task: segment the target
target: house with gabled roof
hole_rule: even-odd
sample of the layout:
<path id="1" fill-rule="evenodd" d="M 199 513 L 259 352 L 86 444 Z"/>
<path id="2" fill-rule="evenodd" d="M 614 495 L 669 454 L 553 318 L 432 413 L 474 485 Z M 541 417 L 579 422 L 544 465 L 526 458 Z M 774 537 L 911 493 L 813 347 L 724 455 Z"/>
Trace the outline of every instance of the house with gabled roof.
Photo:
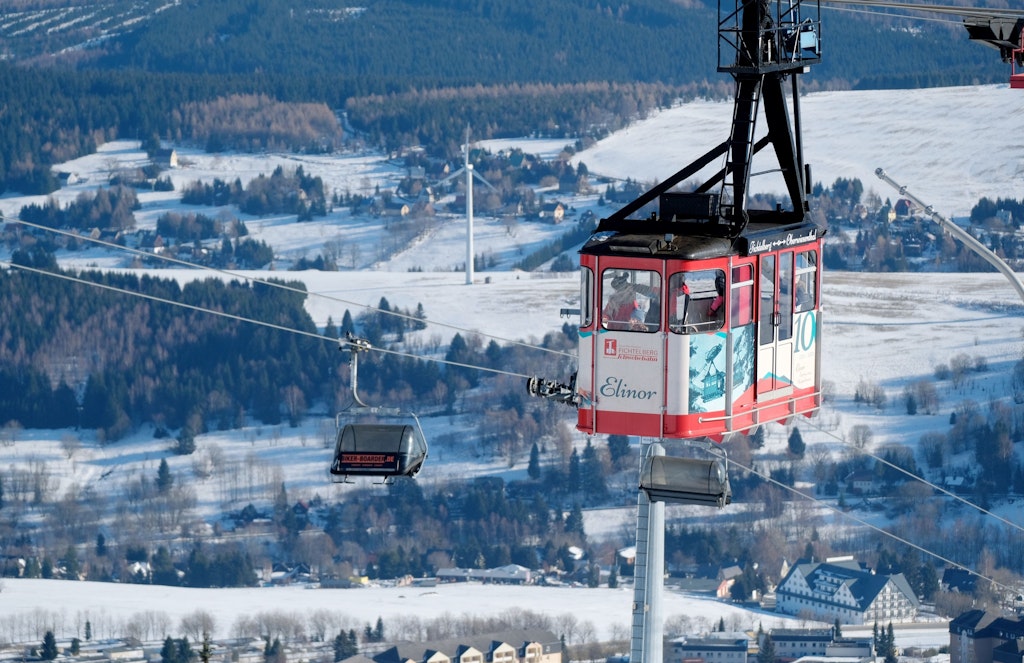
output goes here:
<path id="1" fill-rule="evenodd" d="M 1024 647 L 1018 641 L 1024 640 L 1024 622 L 1015 618 L 1002 617 L 998 614 L 981 610 L 969 610 L 951 621 L 949 626 L 950 638 L 950 663 L 1019 663 Z"/>
<path id="2" fill-rule="evenodd" d="M 683 637 L 671 641 L 668 657 L 668 663 L 747 663 L 748 659 L 749 639 L 746 635 L 715 633 L 707 637 Z"/>
<path id="3" fill-rule="evenodd" d="M 916 619 L 920 603 L 903 574 L 879 575 L 865 568 L 850 557 L 839 557 L 820 563 L 802 561 L 793 566 L 776 590 L 776 611 L 826 622 L 838 621 L 844 624 L 854 624 L 898 622 L 910 622 Z"/>
<path id="4" fill-rule="evenodd" d="M 1007 641 L 993 649 L 993 663 L 1022 663 L 1024 660 L 1024 638 L 1017 638 L 1012 640 Z"/>
<path id="5" fill-rule="evenodd" d="M 438 641 L 426 643 L 399 643 L 373 656 L 373 663 L 562 663 L 561 642 L 552 632 L 538 629 L 510 629 L 510 630 L 446 641 Z"/>
<path id="6" fill-rule="evenodd" d="M 834 639 L 834 631 L 830 628 L 808 629 L 796 629 L 774 628 L 770 633 L 775 653 L 777 659 L 791 661 L 808 656 L 825 656 Z M 759 645 L 764 643 L 759 641 Z"/>

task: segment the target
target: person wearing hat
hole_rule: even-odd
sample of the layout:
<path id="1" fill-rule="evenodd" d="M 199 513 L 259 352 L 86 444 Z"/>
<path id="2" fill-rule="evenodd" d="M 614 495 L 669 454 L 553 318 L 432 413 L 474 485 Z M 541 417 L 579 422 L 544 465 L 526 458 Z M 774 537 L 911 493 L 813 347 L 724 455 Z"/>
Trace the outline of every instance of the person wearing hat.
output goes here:
<path id="1" fill-rule="evenodd" d="M 619 330 L 632 329 L 646 329 L 643 323 L 645 315 L 639 301 L 636 286 L 630 282 L 628 272 L 620 271 L 611 279 L 612 294 L 608 297 L 603 310 L 603 321 L 606 328 Z"/>

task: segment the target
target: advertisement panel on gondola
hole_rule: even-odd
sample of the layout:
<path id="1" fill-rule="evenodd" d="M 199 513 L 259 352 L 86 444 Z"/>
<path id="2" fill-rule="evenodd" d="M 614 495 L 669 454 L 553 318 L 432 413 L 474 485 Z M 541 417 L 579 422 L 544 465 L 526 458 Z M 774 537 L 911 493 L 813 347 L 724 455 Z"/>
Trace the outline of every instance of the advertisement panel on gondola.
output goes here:
<path id="1" fill-rule="evenodd" d="M 397 471 L 399 468 L 399 459 L 397 454 L 366 453 L 357 453 L 341 453 L 338 458 L 338 469 L 344 468 L 348 472 L 355 472 L 373 470 L 380 470 Z"/>

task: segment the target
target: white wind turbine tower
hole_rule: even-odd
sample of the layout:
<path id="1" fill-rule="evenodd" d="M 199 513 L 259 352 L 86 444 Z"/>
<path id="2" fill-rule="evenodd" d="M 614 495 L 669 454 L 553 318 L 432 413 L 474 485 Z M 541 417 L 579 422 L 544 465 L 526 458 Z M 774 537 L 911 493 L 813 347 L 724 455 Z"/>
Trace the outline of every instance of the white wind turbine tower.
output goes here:
<path id="1" fill-rule="evenodd" d="M 444 179 L 441 183 L 447 183 L 465 172 L 466 180 L 466 212 L 467 232 L 466 255 L 466 285 L 473 285 L 474 276 L 473 216 L 473 181 L 474 177 L 478 179 L 492 191 L 497 191 L 489 182 L 475 171 L 473 165 L 470 161 L 471 144 L 469 140 L 470 131 L 467 127 L 466 134 L 466 141 L 463 147 L 464 166 Z"/>

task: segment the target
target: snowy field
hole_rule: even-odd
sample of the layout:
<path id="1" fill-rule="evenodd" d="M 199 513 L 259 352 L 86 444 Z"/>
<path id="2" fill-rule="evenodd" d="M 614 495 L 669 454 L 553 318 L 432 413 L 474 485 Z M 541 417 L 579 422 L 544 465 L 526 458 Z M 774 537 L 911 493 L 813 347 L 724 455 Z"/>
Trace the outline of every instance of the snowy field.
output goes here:
<path id="1" fill-rule="evenodd" d="M 590 631 L 602 640 L 627 640 L 633 594 L 631 586 L 617 589 L 487 585 L 458 583 L 428 588 L 400 587 L 373 587 L 353 589 L 325 589 L 292 586 L 251 589 L 204 589 L 48 580 L 4 579 L 0 583 L 0 632 L 23 633 L 24 641 L 40 640 L 39 628 L 52 628 L 59 638 L 81 637 L 85 622 L 89 621 L 96 639 L 120 637 L 127 621 L 153 612 L 161 614 L 175 628 L 183 619 L 201 610 L 215 617 L 214 639 L 233 637 L 239 624 L 258 615 L 280 614 L 296 617 L 300 623 L 313 614 L 322 611 L 333 614 L 338 625 L 359 630 L 381 618 L 394 639 L 402 639 L 403 621 L 419 619 L 422 624 L 442 615 L 451 619 L 499 617 L 515 609 L 548 615 L 554 625 L 571 625 L 576 632 Z M 722 620 L 729 631 L 756 631 L 760 629 L 818 627 L 822 625 L 761 611 L 743 610 L 724 602 L 683 594 L 670 588 L 665 591 L 663 605 L 666 622 L 693 634 L 713 631 Z M 949 643 L 948 625 L 941 622 L 896 628 L 898 647 L 938 648 Z M 846 626 L 843 634 L 849 637 L 870 636 L 870 627 Z"/>
<path id="2" fill-rule="evenodd" d="M 175 627 L 186 616 L 202 610 L 216 616 L 215 638 L 233 637 L 238 620 L 264 613 L 281 613 L 302 618 L 321 610 L 337 614 L 340 622 L 358 630 L 381 617 L 386 627 L 396 628 L 402 618 L 416 617 L 425 622 L 436 616 L 493 618 L 516 608 L 550 616 L 553 621 L 569 615 L 580 625 L 588 623 L 600 639 L 627 639 L 633 595 L 631 586 L 617 589 L 487 585 L 459 583 L 427 588 L 401 587 L 377 587 L 350 589 L 319 589 L 294 586 L 252 589 L 201 589 L 44 580 L 3 579 L 0 595 L 0 633 L 7 628 L 34 628 L 33 621 L 51 621 L 69 638 L 78 633 L 87 619 L 91 621 L 95 638 L 116 637 L 124 623 L 134 615 L 156 610 L 165 613 Z M 800 626 L 802 622 L 763 612 L 745 611 L 728 604 L 665 591 L 664 610 L 667 620 L 688 620 L 697 633 L 715 629 L 720 619 L 739 630 Z"/>
<path id="3" fill-rule="evenodd" d="M 874 433 L 874 448 L 895 444 L 916 445 L 923 431 L 947 429 L 950 410 L 967 397 L 983 404 L 1010 396 L 1010 369 L 1024 354 L 1024 307 L 1000 275 L 829 273 L 824 277 L 824 379 L 834 385 L 836 400 L 802 430 L 810 452 L 853 453 L 842 437 L 855 424 L 866 424 Z M 392 307 L 412 310 L 423 304 L 430 327 L 411 336 L 424 347 L 445 342 L 455 332 L 533 343 L 565 323 L 558 309 L 578 306 L 578 283 L 575 274 L 525 273 L 510 268 L 519 259 L 567 230 L 542 222 L 507 223 L 477 217 L 475 252 L 495 256 L 495 269 L 477 273 L 472 286 L 455 267 L 465 263 L 464 219 L 440 217 L 423 238 L 394 253 L 379 250 L 389 236 L 380 218 L 357 218 L 340 209 L 326 218 L 299 224 L 292 218 L 245 218 L 252 236 L 274 246 L 280 269 L 302 256 L 315 257 L 327 241 L 337 241 L 356 268 L 337 272 L 258 272 L 238 275 L 175 267 L 160 273 L 183 281 L 192 278 L 271 277 L 302 281 L 311 293 L 306 306 L 318 326 L 387 298 Z M 829 184 L 837 177 L 859 177 L 883 198 L 893 197 L 871 173 L 880 165 L 947 216 L 966 216 L 979 196 L 1024 198 L 1024 134 L 1018 130 L 1024 96 L 1003 86 L 936 90 L 824 93 L 803 99 L 808 160 L 815 165 L 814 178 Z M 628 623 L 632 594 L 627 590 L 449 586 L 427 591 L 414 589 L 314 590 L 293 587 L 252 590 L 202 590 L 4 579 L 0 581 L 0 624 L 49 614 L 70 625 L 85 611 L 114 623 L 157 605 L 175 618 L 201 608 L 216 614 L 222 635 L 247 611 L 324 608 L 350 614 L 359 624 L 411 611 L 424 620 L 443 613 L 498 612 L 510 606 L 553 614 L 572 613 L 610 638 Z M 228 468 L 258 465 L 273 489 L 286 481 L 290 498 L 341 498 L 353 487 L 329 484 L 326 471 L 333 421 L 323 412 L 309 417 L 299 428 L 257 426 L 199 436 L 194 457 L 176 457 L 148 431 L 102 448 L 87 434 L 71 459 L 61 449 L 62 431 L 21 431 L 17 444 L 0 447 L 0 467 L 43 462 L 57 474 L 60 492 L 83 486 L 115 494 L 142 475 L 153 477 L 164 457 L 177 477 L 192 477 L 196 459 L 220 457 Z M 727 135 L 725 105 L 699 102 L 668 110 L 611 137 L 577 156 L 593 173 L 652 181 L 665 177 Z M 364 193 L 394 185 L 405 173 L 373 153 L 317 157 L 213 155 L 178 148 L 183 165 L 170 173 L 177 188 L 197 179 L 249 179 L 280 166 L 302 165 L 307 173 L 323 177 L 329 191 Z M 418 480 L 426 486 L 474 476 L 524 477 L 526 458 L 512 465 L 485 449 L 436 444 Z M 936 366 L 962 354 L 983 359 L 989 368 L 958 388 L 940 384 L 940 413 L 907 417 L 897 400 L 905 384 L 933 377 Z M 84 179 L 55 195 L 63 202 L 103 184 L 111 171 L 145 162 L 136 142 L 119 141 L 60 168 Z M 695 621 L 736 620 L 741 628 L 769 627 L 773 615 L 738 613 L 729 605 L 668 593 L 665 615 L 685 614 Z M 211 523 L 222 510 L 269 497 L 258 491 L 239 500 L 236 486 L 219 478 L 193 479 L 198 516 Z M 585 513 L 590 541 L 622 541 L 634 527 L 635 509 L 627 498 L 621 507 Z M 58 256 L 62 264 L 127 270 L 131 255 L 96 248 Z M 187 211 L 172 193 L 140 193 L 139 227 L 153 227 L 163 211 Z M 852 395 L 861 379 L 883 386 L 892 404 L 881 412 L 855 405 Z M 472 428 L 472 413 L 464 419 L 426 418 L 423 424 L 431 440 Z M 520 145 L 530 153 L 556 154 L 564 141 L 490 142 L 494 150 Z M 707 519 L 709 512 L 701 507 L 669 507 L 669 522 Z M 593 196 L 567 200 L 572 209 L 566 223 L 574 223 L 585 208 L 606 216 Z M 23 205 L 42 198 L 0 197 L 0 212 L 10 221 Z M 553 379 L 552 365 L 565 361 L 537 350 L 536 373 Z M 769 450 L 783 454 L 785 430 L 770 426 Z M 948 633 L 928 634 L 921 646 L 948 644 Z M 834 525 L 838 516 L 824 508 L 814 516 Z M 996 511 L 1020 523 L 1021 513 L 1003 506 Z M 191 208 L 210 216 L 218 210 Z"/>
<path id="4" fill-rule="evenodd" d="M 882 167 L 894 179 L 946 217 L 967 216 L 980 197 L 1024 199 L 1024 133 L 1019 125 L 1024 109 L 1024 94 L 1005 85 L 990 86 L 812 93 L 801 98 L 805 160 L 812 168 L 812 180 L 829 186 L 839 177 L 861 179 L 865 192 L 873 190 L 883 199 L 898 199 L 898 193 L 875 176 L 875 168 Z M 578 154 L 574 160 L 585 163 L 591 173 L 646 182 L 662 180 L 727 138 L 732 115 L 731 101 L 688 103 L 669 109 L 619 132 Z M 751 191 L 783 193 L 782 178 L 775 175 L 752 180 Z"/>

